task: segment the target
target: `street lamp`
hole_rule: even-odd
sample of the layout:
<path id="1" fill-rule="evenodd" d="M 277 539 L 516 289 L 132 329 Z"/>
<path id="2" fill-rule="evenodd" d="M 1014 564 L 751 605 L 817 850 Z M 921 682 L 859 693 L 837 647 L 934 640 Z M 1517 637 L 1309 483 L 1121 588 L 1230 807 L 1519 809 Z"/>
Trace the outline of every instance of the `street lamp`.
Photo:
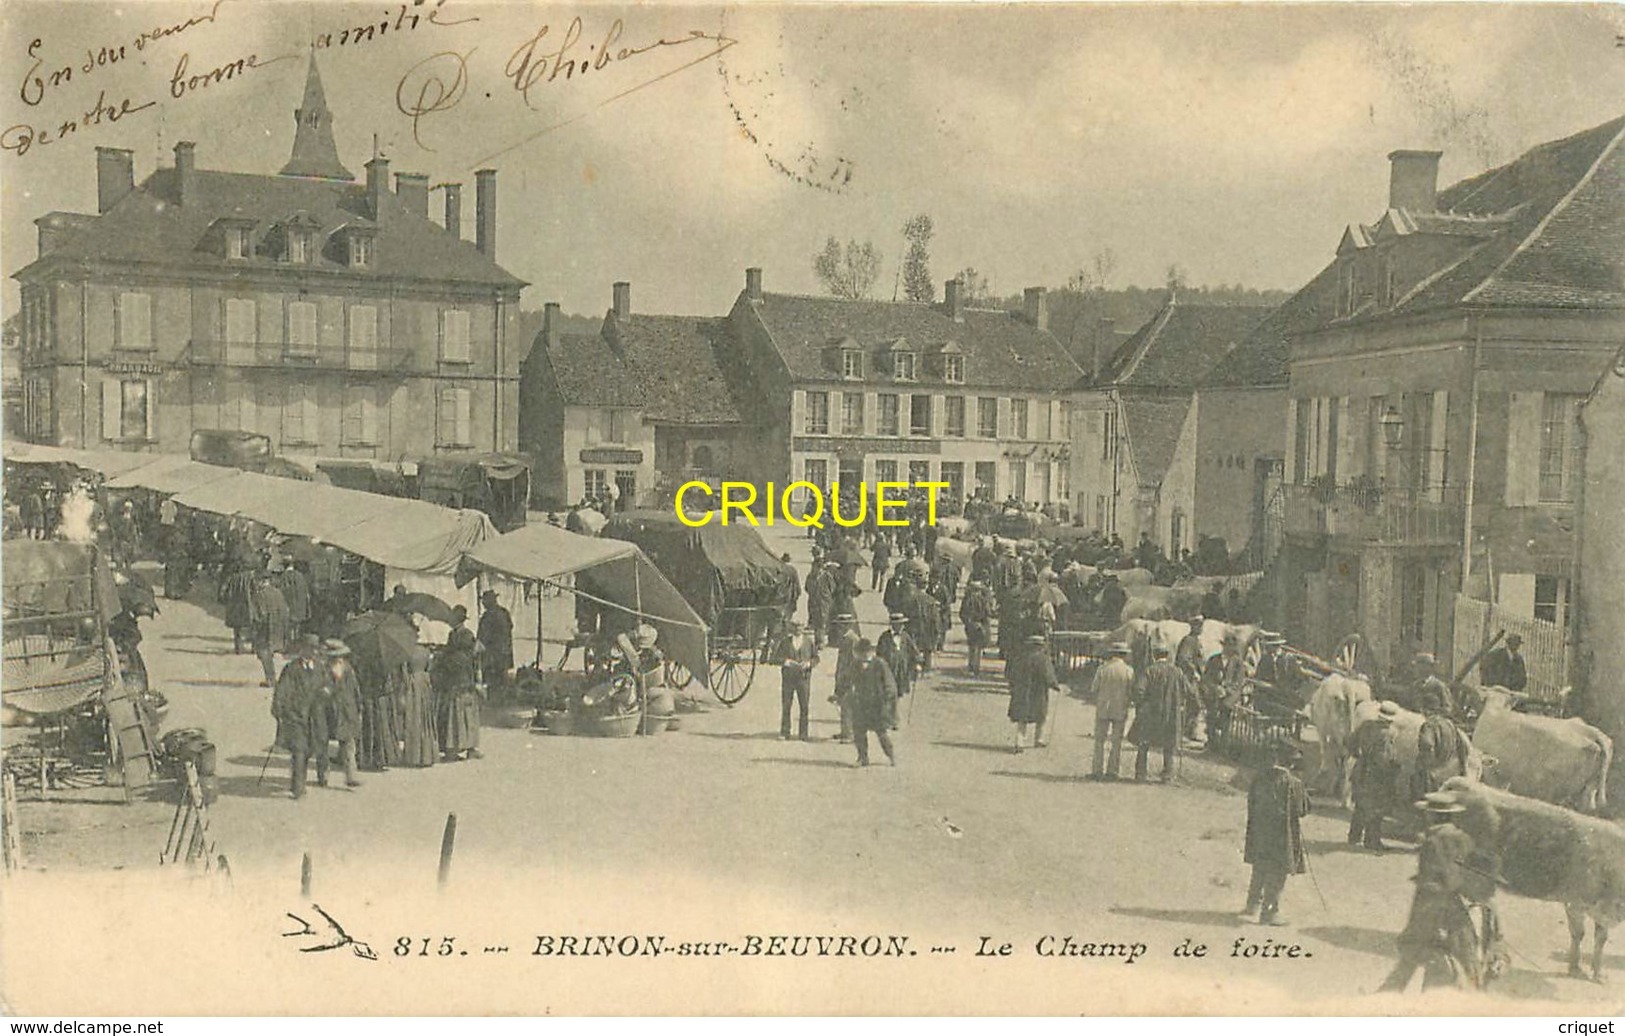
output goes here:
<path id="1" fill-rule="evenodd" d="M 1381 416 L 1380 423 L 1384 441 L 1387 447 L 1392 450 L 1400 449 L 1403 439 L 1405 422 L 1397 407 L 1390 405 Z"/>

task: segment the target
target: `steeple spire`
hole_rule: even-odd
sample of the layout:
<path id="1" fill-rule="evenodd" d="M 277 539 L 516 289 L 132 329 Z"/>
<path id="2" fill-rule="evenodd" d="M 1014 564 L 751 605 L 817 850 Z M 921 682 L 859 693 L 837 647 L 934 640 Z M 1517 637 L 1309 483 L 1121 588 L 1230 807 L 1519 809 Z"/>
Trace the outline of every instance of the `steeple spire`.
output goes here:
<path id="1" fill-rule="evenodd" d="M 299 108 L 295 109 L 296 134 L 290 159 L 281 171 L 281 175 L 290 176 L 351 181 L 356 177 L 340 163 L 332 132 L 332 115 L 328 109 L 314 51 L 311 51 L 303 99 Z"/>

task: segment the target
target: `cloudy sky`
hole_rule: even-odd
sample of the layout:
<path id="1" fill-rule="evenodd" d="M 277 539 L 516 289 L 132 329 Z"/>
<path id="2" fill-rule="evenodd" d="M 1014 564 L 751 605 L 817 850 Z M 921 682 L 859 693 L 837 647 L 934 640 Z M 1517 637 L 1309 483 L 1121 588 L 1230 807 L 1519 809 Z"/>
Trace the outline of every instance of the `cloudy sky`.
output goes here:
<path id="1" fill-rule="evenodd" d="M 1345 223 L 1376 218 L 1386 201 L 1386 152 L 1399 147 L 1442 148 L 1445 183 L 1511 159 L 1526 148 L 1625 114 L 1625 14 L 1599 5 L 1287 6 L 921 5 L 565 6 L 405 0 L 418 25 L 399 19 L 400 4 L 5 2 L 4 25 L 1 249 L 8 274 L 35 256 L 33 219 L 50 210 L 95 211 L 94 146 L 131 147 L 143 179 L 180 139 L 196 140 L 201 167 L 272 173 L 287 159 L 311 39 L 335 44 L 317 51 L 343 159 L 357 175 L 377 144 L 395 169 L 466 182 L 464 227 L 473 233 L 472 169 L 499 168 L 499 260 L 528 282 L 526 308 L 557 299 L 571 312 L 602 312 L 614 280 L 630 280 L 639 311 L 713 314 L 729 306 L 749 265 L 764 266 L 768 290 L 817 291 L 809 259 L 828 235 L 872 239 L 885 258 L 878 294 L 891 296 L 904 218 L 921 211 L 934 217 L 933 269 L 938 282 L 968 264 L 988 274 L 999 292 L 1061 282 L 1104 247 L 1117 255 L 1116 284 L 1159 284 L 1169 263 L 1182 264 L 1192 282 L 1294 288 L 1326 262 Z M 183 54 L 189 77 L 253 54 L 260 65 L 229 81 L 180 91 L 170 81 Z M 580 33 L 562 59 L 594 59 L 619 24 L 610 59 L 583 75 L 552 75 L 575 17 Z M 85 113 L 128 97 L 136 112 L 92 126 Z M 85 71 L 87 52 L 122 45 L 125 60 Z M 71 62 L 74 78 L 40 90 L 26 73 L 42 76 Z M 389 22 L 390 30 L 341 45 L 344 28 Z M 411 118 L 403 109 L 429 106 L 439 88 L 451 91 L 446 109 Z M 182 33 L 143 37 L 212 13 Z M 78 132 L 49 141 L 69 118 L 83 122 Z M 27 126 L 46 131 L 21 154 Z M 6 311 L 16 306 L 15 281 L 6 283 Z"/>

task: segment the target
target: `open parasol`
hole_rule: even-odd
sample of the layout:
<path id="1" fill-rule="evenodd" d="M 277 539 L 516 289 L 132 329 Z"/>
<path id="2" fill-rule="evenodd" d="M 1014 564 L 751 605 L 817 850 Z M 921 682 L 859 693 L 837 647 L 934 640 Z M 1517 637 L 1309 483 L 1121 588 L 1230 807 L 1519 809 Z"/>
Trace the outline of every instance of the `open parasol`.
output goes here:
<path id="1" fill-rule="evenodd" d="M 380 676 L 393 672 L 406 663 L 417 650 L 417 633 L 403 615 L 388 611 L 371 610 L 353 618 L 345 626 L 342 639 L 352 651 L 358 668 L 367 669 Z"/>
<path id="2" fill-rule="evenodd" d="M 430 621 L 451 624 L 454 620 L 453 608 L 442 600 L 428 593 L 410 592 L 403 594 L 395 594 L 381 604 L 380 609 L 403 616 L 409 613 L 415 613 Z"/>

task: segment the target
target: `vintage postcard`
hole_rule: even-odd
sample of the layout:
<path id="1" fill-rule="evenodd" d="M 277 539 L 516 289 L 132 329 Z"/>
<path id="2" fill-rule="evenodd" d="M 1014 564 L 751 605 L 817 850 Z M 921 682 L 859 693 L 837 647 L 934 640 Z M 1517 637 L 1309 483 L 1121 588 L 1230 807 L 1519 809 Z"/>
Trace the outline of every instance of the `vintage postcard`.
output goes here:
<path id="1" fill-rule="evenodd" d="M 1611 5 L 594 3 L 5 0 L 0 5 L 0 242 L 4 264 L 3 825 L 0 1010 L 21 1015 L 1617 1015 L 1622 958 L 1607 937 L 1625 915 L 1625 694 L 1625 14 Z"/>

